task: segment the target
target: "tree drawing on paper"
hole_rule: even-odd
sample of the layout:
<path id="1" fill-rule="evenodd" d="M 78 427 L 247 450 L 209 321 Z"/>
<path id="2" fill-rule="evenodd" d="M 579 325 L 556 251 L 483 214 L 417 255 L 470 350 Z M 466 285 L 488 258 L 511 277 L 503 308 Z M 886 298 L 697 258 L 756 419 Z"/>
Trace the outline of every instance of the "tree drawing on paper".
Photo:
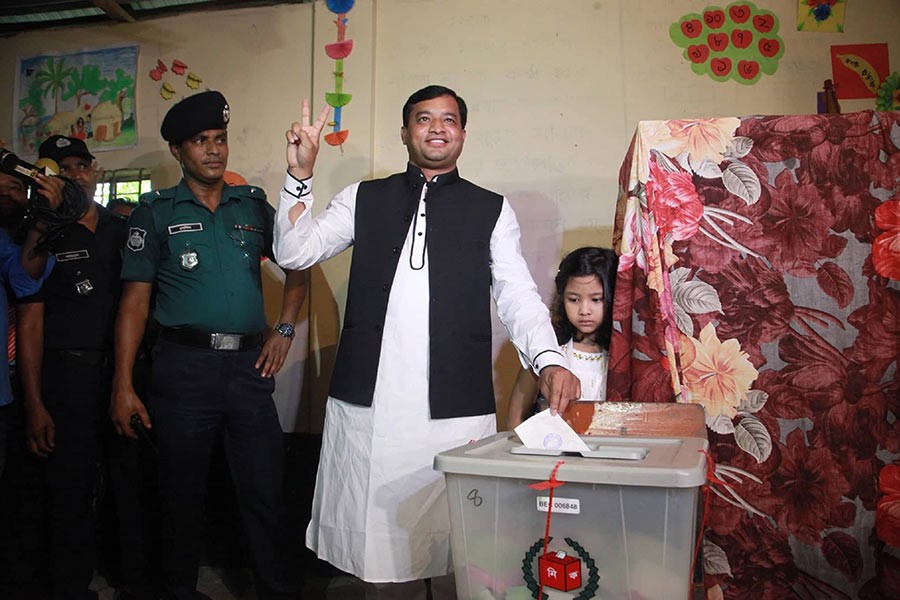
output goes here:
<path id="1" fill-rule="evenodd" d="M 123 148 L 136 144 L 135 117 L 134 113 L 137 58 L 137 45 L 90 50 L 62 55 L 43 55 L 20 59 L 18 66 L 15 101 L 19 111 L 13 134 L 16 151 L 26 156 L 33 156 L 41 142 L 50 135 L 58 134 L 83 139 L 92 151 Z"/>
<path id="2" fill-rule="evenodd" d="M 75 70 L 73 67 L 65 67 L 65 58 L 60 58 L 56 60 L 51 56 L 46 62 L 43 68 L 39 69 L 35 75 L 35 81 L 43 96 L 52 96 L 54 103 L 54 112 L 58 112 L 59 106 L 60 96 L 66 85 L 67 79 L 71 77 Z"/>

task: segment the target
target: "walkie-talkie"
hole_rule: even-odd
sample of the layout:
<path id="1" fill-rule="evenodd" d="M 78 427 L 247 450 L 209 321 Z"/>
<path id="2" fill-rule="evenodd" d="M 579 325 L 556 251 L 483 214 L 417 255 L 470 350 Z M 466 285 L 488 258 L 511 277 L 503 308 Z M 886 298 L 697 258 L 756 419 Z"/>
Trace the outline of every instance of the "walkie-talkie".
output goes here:
<path id="1" fill-rule="evenodd" d="M 155 452 L 157 450 L 148 430 L 143 423 L 139 414 L 136 413 L 131 416 L 130 425 L 133 431 L 143 440 L 148 443 Z"/>

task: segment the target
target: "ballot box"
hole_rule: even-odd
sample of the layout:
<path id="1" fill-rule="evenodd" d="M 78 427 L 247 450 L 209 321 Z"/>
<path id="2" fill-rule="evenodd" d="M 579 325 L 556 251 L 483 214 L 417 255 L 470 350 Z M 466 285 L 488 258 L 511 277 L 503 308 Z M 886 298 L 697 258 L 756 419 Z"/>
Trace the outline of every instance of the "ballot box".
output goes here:
<path id="1" fill-rule="evenodd" d="M 506 432 L 436 455 L 434 466 L 445 474 L 452 527 L 451 540 L 458 597 L 462 600 L 510 600 L 536 598 L 540 584 L 549 599 L 689 599 L 692 579 L 692 561 L 698 530 L 699 494 L 706 477 L 708 443 L 704 437 L 670 437 L 582 436 L 591 451 L 573 455 L 525 449 L 514 432 Z M 553 501 L 549 522 L 549 542 L 544 550 L 551 485 L 532 485 L 551 481 L 551 475 L 560 461 L 555 478 L 563 484 L 553 488 Z"/>

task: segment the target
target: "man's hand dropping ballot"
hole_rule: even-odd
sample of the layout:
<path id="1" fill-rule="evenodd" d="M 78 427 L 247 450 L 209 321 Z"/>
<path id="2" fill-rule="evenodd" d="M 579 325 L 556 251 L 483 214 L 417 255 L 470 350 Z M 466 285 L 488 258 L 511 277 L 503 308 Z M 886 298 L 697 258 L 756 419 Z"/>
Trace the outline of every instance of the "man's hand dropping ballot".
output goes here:
<path id="1" fill-rule="evenodd" d="M 564 452 L 587 452 L 591 450 L 573 429 L 565 421 L 560 414 L 552 415 L 549 408 L 534 415 L 517 426 L 514 430 L 526 448 Z"/>

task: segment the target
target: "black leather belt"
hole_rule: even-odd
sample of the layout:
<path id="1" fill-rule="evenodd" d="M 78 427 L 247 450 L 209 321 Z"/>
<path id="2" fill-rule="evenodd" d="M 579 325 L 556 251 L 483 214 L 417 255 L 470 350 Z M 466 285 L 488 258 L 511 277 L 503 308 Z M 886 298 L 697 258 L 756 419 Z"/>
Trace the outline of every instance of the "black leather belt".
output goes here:
<path id="1" fill-rule="evenodd" d="M 160 327 L 159 336 L 163 339 L 179 344 L 194 347 L 218 350 L 237 351 L 255 348 L 261 345 L 263 337 L 262 333 L 248 334 L 220 333 L 189 329 Z"/>

